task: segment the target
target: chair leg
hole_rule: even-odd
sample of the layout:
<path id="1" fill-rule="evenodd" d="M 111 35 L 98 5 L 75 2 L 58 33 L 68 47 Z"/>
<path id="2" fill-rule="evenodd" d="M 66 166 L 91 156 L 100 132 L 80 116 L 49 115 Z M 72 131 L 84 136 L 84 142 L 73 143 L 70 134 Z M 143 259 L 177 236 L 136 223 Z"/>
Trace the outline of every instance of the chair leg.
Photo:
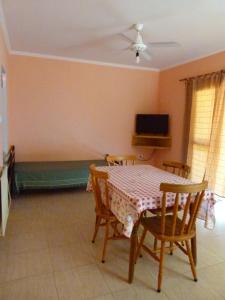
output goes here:
<path id="1" fill-rule="evenodd" d="M 189 241 L 186 240 L 185 242 L 187 250 L 189 260 L 191 267 L 192 272 L 194 279 L 194 281 L 197 281 L 197 276 L 194 262 L 191 250 L 190 248 Z"/>
<path id="2" fill-rule="evenodd" d="M 137 239 L 135 253 L 137 250 L 139 245 L 139 241 L 140 239 L 137 233 Z M 141 250 L 140 249 L 139 257 L 143 257 L 142 252 L 141 254 Z"/>
<path id="3" fill-rule="evenodd" d="M 137 250 L 136 248 L 136 253 L 135 262 L 135 264 L 140 254 L 141 250 L 141 248 L 143 244 L 147 231 L 148 230 L 144 228 L 144 230 L 141 237 L 140 242 L 138 245 Z"/>
<path id="4" fill-rule="evenodd" d="M 98 230 L 100 226 L 101 221 L 101 217 L 97 216 L 96 217 L 95 227 L 94 234 L 92 239 L 92 243 L 96 242 L 95 241 L 96 235 L 97 237 Z"/>
<path id="5" fill-rule="evenodd" d="M 157 292 L 160 292 L 161 290 L 162 277 L 163 273 L 163 267 L 164 253 L 165 241 L 161 241 L 160 259 L 159 266 L 158 281 L 158 287 Z"/>
<path id="6" fill-rule="evenodd" d="M 106 222 L 105 231 L 104 243 L 103 248 L 102 259 L 102 263 L 106 262 L 105 261 L 105 258 L 106 248 L 108 240 L 109 234 L 109 223 L 110 225 L 109 221 Z"/>
<path id="7" fill-rule="evenodd" d="M 173 255 L 173 242 L 170 242 L 170 255 Z"/>

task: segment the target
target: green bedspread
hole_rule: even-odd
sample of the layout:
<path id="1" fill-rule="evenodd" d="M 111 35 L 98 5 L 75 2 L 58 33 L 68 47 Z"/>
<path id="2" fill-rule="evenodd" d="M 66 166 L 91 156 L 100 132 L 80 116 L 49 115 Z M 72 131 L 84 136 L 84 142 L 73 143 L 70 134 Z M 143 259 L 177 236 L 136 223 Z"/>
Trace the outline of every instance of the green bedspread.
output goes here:
<path id="1" fill-rule="evenodd" d="M 19 162 L 15 163 L 14 170 L 14 180 L 15 192 L 19 193 L 21 190 L 30 189 L 51 189 L 58 188 L 77 187 L 86 186 L 89 174 L 89 166 L 93 163 L 98 166 L 107 164 L 104 160 L 84 160 L 82 161 L 64 161 L 42 162 Z"/>

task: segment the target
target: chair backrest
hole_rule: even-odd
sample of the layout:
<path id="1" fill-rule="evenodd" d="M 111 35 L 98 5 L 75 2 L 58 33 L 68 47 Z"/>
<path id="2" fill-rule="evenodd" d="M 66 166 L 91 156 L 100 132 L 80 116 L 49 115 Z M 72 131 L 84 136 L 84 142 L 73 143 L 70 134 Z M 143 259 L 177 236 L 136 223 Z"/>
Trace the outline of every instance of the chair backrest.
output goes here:
<path id="1" fill-rule="evenodd" d="M 202 202 L 204 195 L 205 190 L 209 184 L 205 181 L 198 184 L 193 184 L 183 185 L 175 184 L 161 183 L 160 189 L 163 193 L 162 199 L 161 216 L 160 214 L 161 222 L 161 235 L 173 237 L 190 235 L 193 231 L 195 227 L 196 218 Z M 170 222 L 166 224 L 166 215 L 168 219 L 168 216 L 166 213 L 166 204 L 168 199 L 172 199 L 170 198 L 173 197 L 174 203 L 170 218 Z M 178 210 L 182 207 L 181 211 Z M 180 213 L 178 217 L 178 212 Z"/>
<path id="2" fill-rule="evenodd" d="M 163 164 L 164 169 L 167 171 L 172 172 L 172 173 L 185 178 L 189 178 L 188 177 L 190 173 L 191 168 L 187 165 L 181 162 L 173 161 L 164 161 Z"/>
<path id="3" fill-rule="evenodd" d="M 96 207 L 96 210 L 100 212 L 102 211 L 103 206 L 109 209 L 109 205 L 108 188 L 108 181 L 107 183 L 108 177 L 108 173 L 106 172 L 97 170 L 95 165 L 93 164 L 89 166 L 90 171 L 92 184 L 92 189 L 94 194 Z"/>
<path id="4" fill-rule="evenodd" d="M 107 161 L 109 166 L 116 165 L 134 165 L 136 160 L 136 156 L 134 155 L 108 155 L 106 158 Z"/>

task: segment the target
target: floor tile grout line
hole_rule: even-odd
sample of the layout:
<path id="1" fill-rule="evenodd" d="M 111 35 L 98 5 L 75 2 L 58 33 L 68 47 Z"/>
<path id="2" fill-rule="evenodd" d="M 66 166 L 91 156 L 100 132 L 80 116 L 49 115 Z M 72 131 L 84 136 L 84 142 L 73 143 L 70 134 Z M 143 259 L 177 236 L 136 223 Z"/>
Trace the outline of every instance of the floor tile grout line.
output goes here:
<path id="1" fill-rule="evenodd" d="M 59 293 L 56 282 L 55 273 L 54 271 L 53 273 L 53 278 L 54 284 L 56 291 L 58 299 L 59 300 L 60 300 L 60 296 Z"/>
<path id="2" fill-rule="evenodd" d="M 27 250 L 20 252 L 8 253 L 9 258 L 11 256 L 17 256 L 25 254 L 34 253 L 43 252 L 49 249 L 48 248 L 48 247 L 44 248 L 38 249 Z"/>
<path id="3" fill-rule="evenodd" d="M 222 264 L 220 263 L 225 263 L 225 260 L 222 261 L 211 265 L 209 265 L 200 267 L 196 270 L 199 271 L 197 270 L 202 270 L 203 268 L 203 270 L 208 268 L 212 268 L 213 267 Z"/>
<path id="4" fill-rule="evenodd" d="M 49 257 L 50 257 L 50 261 L 52 272 L 49 272 L 41 274 L 35 274 L 26 276 L 21 278 L 15 279 L 12 281 L 16 280 L 17 281 L 26 278 L 34 277 L 38 277 L 43 276 L 47 274 L 53 274 L 55 289 L 56 287 L 57 293 L 58 298 L 59 300 L 59 295 L 56 283 L 55 276 L 56 273 L 59 272 L 67 271 L 68 269 L 56 271 L 54 269 L 52 258 L 52 257 L 50 254 L 50 249 L 52 249 L 49 244 L 50 243 L 47 243 L 47 247 L 44 249 L 48 249 Z M 95 255 L 94 252 L 95 251 L 90 251 L 90 255 L 92 256 L 94 261 L 91 265 L 96 265 L 102 276 L 103 276 L 103 270 L 101 270 Z M 221 262 L 217 262 L 219 263 L 215 263 L 198 268 L 200 271 L 200 269 L 209 268 L 221 264 Z M 109 288 L 109 284 L 107 280 L 104 280 L 105 283 L 109 290 L 110 294 L 113 294 L 113 291 Z M 89 223 L 83 222 L 78 222 L 79 226 L 81 226 Z M 88 264 L 76 266 L 78 268 L 89 265 L 91 264 L 89 262 Z M 44 229 L 45 235 L 47 231 L 46 227 L 45 226 Z M 164 293 L 165 296 L 169 299 L 171 299 L 171 297 L 169 297 Z M 52 248 L 60 247 L 64 247 L 60 245 Z M 42 208 L 41 212 L 43 213 L 44 208 Z M 127 288 L 124 288 L 119 291 L 125 290 Z M 84 242 L 86 243 L 89 241 L 85 240 Z M 76 267 L 73 267 L 73 269 L 76 269 Z M 71 223 L 71 225 L 75 225 L 73 224 Z M 64 246 L 67 247 L 67 245 Z M 39 251 L 39 250 L 40 249 L 36 250 Z M 21 254 L 21 253 L 22 252 L 18 253 Z M 223 259 L 222 263 L 224 261 Z M 90 250 L 89 248 L 88 251 Z M 11 281 L 6 281 L 9 282 Z"/>
<path id="5" fill-rule="evenodd" d="M 7 280 L 1 283 L 0 284 L 0 288 L 4 288 L 5 285 L 8 285 L 14 282 L 20 281 L 26 279 L 32 278 L 36 278 L 46 276 L 53 275 L 53 272 L 46 272 L 48 273 L 35 274 L 31 274 L 27 276 L 23 276 L 19 278 Z"/>

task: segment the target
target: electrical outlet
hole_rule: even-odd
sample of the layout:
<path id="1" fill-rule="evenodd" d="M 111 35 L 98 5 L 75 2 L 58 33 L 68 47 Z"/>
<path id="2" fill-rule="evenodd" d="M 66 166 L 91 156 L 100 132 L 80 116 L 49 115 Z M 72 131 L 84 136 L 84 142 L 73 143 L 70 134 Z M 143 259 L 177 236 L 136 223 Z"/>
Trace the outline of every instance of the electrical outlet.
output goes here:
<path id="1" fill-rule="evenodd" d="M 139 160 L 143 160 L 144 159 L 144 155 L 142 154 L 138 154 L 138 158 Z"/>

